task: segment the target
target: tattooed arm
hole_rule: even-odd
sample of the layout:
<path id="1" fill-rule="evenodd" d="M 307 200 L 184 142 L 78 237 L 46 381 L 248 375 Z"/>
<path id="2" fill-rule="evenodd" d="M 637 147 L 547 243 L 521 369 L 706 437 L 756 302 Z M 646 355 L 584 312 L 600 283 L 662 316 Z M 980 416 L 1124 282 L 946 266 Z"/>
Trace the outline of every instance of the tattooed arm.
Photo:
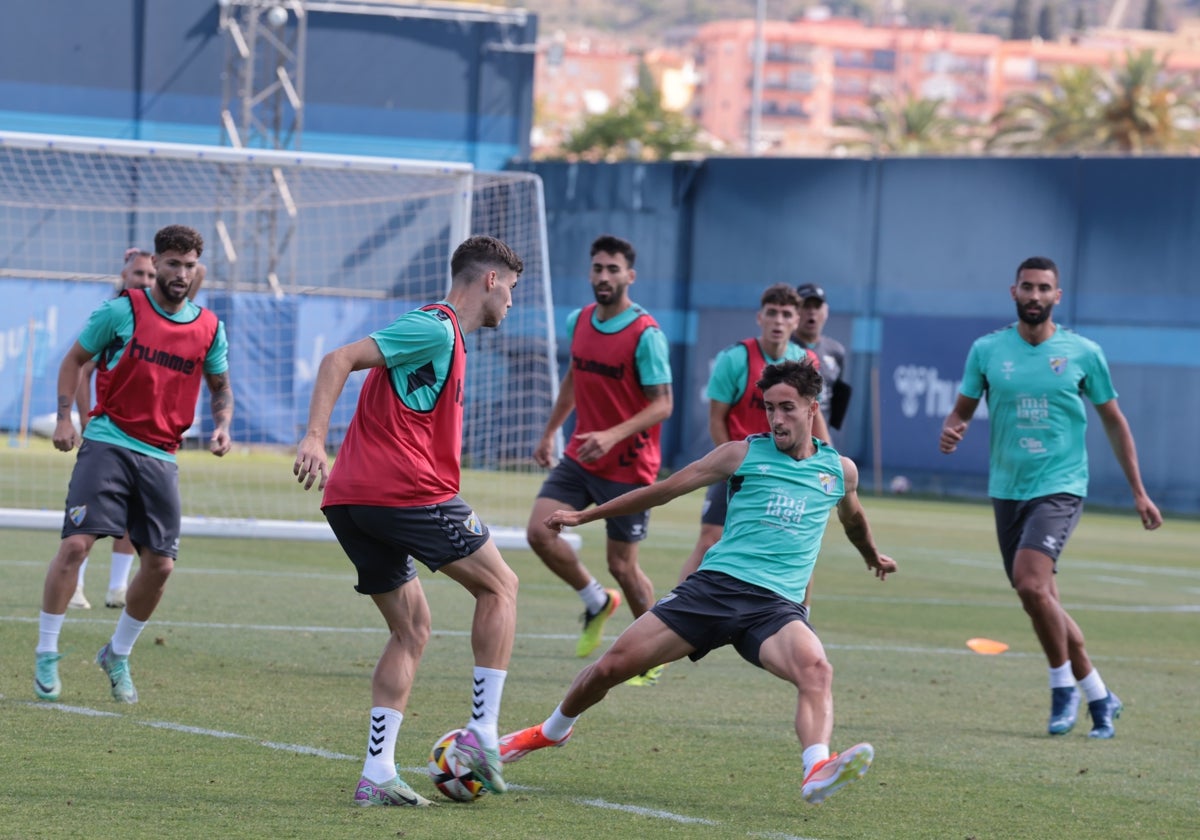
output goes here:
<path id="1" fill-rule="evenodd" d="M 210 443 L 210 451 L 219 457 L 224 455 L 231 449 L 230 426 L 232 418 L 234 400 L 227 371 L 219 374 L 205 374 L 205 379 L 211 394 L 211 413 L 215 426 Z"/>

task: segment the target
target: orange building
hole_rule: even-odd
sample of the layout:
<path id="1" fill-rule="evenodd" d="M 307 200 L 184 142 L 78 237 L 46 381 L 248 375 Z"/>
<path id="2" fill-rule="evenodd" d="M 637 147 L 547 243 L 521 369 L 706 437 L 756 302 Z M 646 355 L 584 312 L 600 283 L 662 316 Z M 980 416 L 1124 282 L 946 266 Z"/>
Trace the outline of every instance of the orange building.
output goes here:
<path id="1" fill-rule="evenodd" d="M 757 150 L 750 150 L 756 25 L 754 20 L 719 21 L 700 27 L 694 41 L 698 77 L 692 114 L 705 130 L 732 148 L 750 153 L 822 154 L 844 136 L 838 121 L 870 115 L 872 98 L 894 96 L 945 100 L 949 116 L 982 123 L 996 114 L 1010 94 L 1046 85 L 1057 68 L 1073 64 L 1110 68 L 1123 64 L 1126 50 L 1150 47 L 1166 57 L 1168 68 L 1193 80 L 1200 79 L 1200 49 L 1194 28 L 1174 34 L 1108 30 L 1056 42 L 1002 40 L 999 36 L 899 27 L 869 27 L 856 20 L 830 18 L 790 22 L 766 21 L 763 28 L 764 56 Z"/>

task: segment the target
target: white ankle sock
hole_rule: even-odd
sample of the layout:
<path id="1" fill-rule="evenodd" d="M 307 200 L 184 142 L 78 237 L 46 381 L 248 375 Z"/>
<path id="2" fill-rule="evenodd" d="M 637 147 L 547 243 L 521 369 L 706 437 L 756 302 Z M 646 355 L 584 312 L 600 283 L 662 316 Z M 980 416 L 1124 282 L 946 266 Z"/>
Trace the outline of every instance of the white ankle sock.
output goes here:
<path id="1" fill-rule="evenodd" d="M 577 590 L 577 593 L 583 602 L 588 613 L 593 614 L 598 612 L 604 607 L 607 602 L 608 596 L 606 591 L 594 577 L 583 589 Z"/>
<path id="2" fill-rule="evenodd" d="M 557 741 L 565 737 L 579 717 L 569 717 L 562 714 L 560 705 L 542 725 L 542 733 L 548 738 Z"/>
<path id="3" fill-rule="evenodd" d="M 494 748 L 498 747 L 498 720 L 503 690 L 507 672 L 505 671 L 475 666 L 473 675 L 472 696 L 472 712 L 469 727 L 480 739 L 485 747 Z"/>
<path id="4" fill-rule="evenodd" d="M 58 653 L 58 641 L 65 618 L 65 614 L 58 615 L 39 612 L 39 637 L 37 646 L 35 650 L 36 653 Z"/>
<path id="5" fill-rule="evenodd" d="M 147 623 L 133 619 L 123 608 L 111 640 L 111 648 L 114 655 L 128 656 L 137 640 Z"/>
<path id="6" fill-rule="evenodd" d="M 1064 687 L 1073 687 L 1075 684 L 1075 679 L 1071 670 L 1071 664 L 1069 660 L 1057 668 L 1048 668 L 1049 680 L 1049 686 L 1051 689 Z"/>
<path id="7" fill-rule="evenodd" d="M 1108 696 L 1108 690 L 1097 669 L 1093 668 L 1091 672 L 1079 682 L 1079 686 L 1083 691 L 1088 702 L 1103 699 Z"/>
<path id="8" fill-rule="evenodd" d="M 361 775 L 378 784 L 389 782 L 397 775 L 395 763 L 395 745 L 399 729 L 404 717 L 402 713 L 396 710 L 384 707 L 372 707 L 370 714 L 370 727 L 366 758 Z"/>
<path id="9" fill-rule="evenodd" d="M 802 755 L 803 771 L 805 779 L 815 765 L 829 758 L 830 752 L 828 744 L 815 744 L 804 749 Z"/>
<path id="10" fill-rule="evenodd" d="M 127 588 L 129 575 L 135 558 L 134 554 L 119 553 L 114 551 L 112 555 L 112 562 L 110 570 L 110 578 L 108 588 L 111 590 Z"/>

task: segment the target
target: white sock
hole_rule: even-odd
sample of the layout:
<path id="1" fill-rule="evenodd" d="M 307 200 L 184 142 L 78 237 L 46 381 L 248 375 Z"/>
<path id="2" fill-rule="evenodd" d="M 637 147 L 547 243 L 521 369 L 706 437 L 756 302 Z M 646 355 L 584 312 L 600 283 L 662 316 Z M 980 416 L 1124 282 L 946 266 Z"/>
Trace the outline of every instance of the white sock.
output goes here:
<path id="1" fill-rule="evenodd" d="M 35 653 L 57 653 L 59 636 L 65 619 L 65 614 L 50 614 L 43 611 L 39 613 L 39 638 Z"/>
<path id="2" fill-rule="evenodd" d="M 1079 686 L 1083 691 L 1088 702 L 1103 699 L 1108 696 L 1108 690 L 1097 669 L 1094 668 L 1086 677 L 1079 681 Z"/>
<path id="3" fill-rule="evenodd" d="M 137 640 L 147 623 L 134 619 L 123 609 L 118 620 L 117 626 L 111 638 L 111 648 L 114 655 L 128 656 Z"/>
<path id="4" fill-rule="evenodd" d="M 829 758 L 830 752 L 828 744 L 815 744 L 804 749 L 802 756 L 804 778 L 806 778 L 813 768 L 819 763 Z"/>
<path id="5" fill-rule="evenodd" d="M 593 614 L 598 612 L 606 605 L 608 597 L 607 592 L 595 578 L 592 578 L 587 586 L 577 591 L 577 593 L 583 602 L 588 613 Z"/>
<path id="6" fill-rule="evenodd" d="M 78 573 L 77 584 L 77 588 L 82 589 L 84 586 L 86 569 L 88 562 L 88 557 L 85 557 L 80 566 Z"/>
<path id="7" fill-rule="evenodd" d="M 374 783 L 385 783 L 391 781 L 397 774 L 395 763 L 395 746 L 398 732 L 404 717 L 402 713 L 396 710 L 384 707 L 372 707 L 370 714 L 370 727 L 366 758 L 363 768 L 362 775 Z"/>
<path id="8" fill-rule="evenodd" d="M 129 575 L 135 558 L 134 554 L 119 553 L 114 551 L 112 555 L 112 561 L 108 588 L 111 590 L 127 588 Z"/>
<path id="9" fill-rule="evenodd" d="M 546 737 L 556 741 L 563 739 L 578 720 L 578 716 L 572 717 L 566 716 L 561 712 L 561 704 L 542 725 L 542 732 Z"/>
<path id="10" fill-rule="evenodd" d="M 503 690 L 507 675 L 506 671 L 475 666 L 473 675 L 472 698 L 472 712 L 469 727 L 486 747 L 494 748 L 498 746 L 498 720 Z"/>
<path id="11" fill-rule="evenodd" d="M 1071 664 L 1069 660 L 1058 668 L 1048 668 L 1050 689 L 1065 687 L 1074 687 L 1075 681 L 1071 668 Z"/>

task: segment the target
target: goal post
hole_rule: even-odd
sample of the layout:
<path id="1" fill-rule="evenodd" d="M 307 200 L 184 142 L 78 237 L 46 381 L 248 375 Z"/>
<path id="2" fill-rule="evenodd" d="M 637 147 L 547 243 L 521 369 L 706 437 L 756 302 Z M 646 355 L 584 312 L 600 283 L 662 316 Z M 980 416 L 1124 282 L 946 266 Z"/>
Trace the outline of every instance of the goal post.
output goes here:
<path id="1" fill-rule="evenodd" d="M 291 468 L 320 359 L 336 346 L 361 338 L 409 310 L 442 297 L 448 287 L 450 254 L 470 234 L 490 234 L 507 241 L 526 263 L 510 312 L 500 327 L 469 334 L 463 445 L 463 493 L 504 548 L 525 547 L 524 524 L 544 473 L 530 458 L 555 398 L 558 380 L 542 188 L 535 174 L 476 171 L 468 164 L 0 132 L 0 286 L 6 304 L 0 315 L 0 425 L 8 444 L 0 447 L 0 527 L 60 528 L 64 495 L 75 456 L 56 452 L 50 442 L 58 366 L 94 308 L 113 295 L 125 248 L 152 249 L 154 231 L 170 223 L 188 224 L 202 233 L 207 274 L 198 299 L 226 322 L 234 397 L 233 452 L 218 460 L 205 451 L 211 428 L 207 390 L 200 397 L 196 421 L 179 456 L 186 533 L 239 537 L 332 539 L 319 510 L 319 494 L 297 487 Z M 331 417 L 330 448 L 336 453 L 366 373 L 353 373 Z"/>

